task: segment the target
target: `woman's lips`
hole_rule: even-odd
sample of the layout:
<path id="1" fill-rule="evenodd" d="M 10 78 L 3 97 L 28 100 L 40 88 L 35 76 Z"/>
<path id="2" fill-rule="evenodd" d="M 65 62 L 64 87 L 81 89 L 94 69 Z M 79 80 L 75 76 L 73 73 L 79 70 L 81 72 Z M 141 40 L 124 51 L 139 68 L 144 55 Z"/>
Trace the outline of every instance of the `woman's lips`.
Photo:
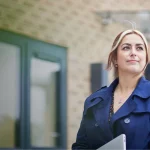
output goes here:
<path id="1" fill-rule="evenodd" d="M 136 60 L 129 60 L 126 62 L 139 62 Z"/>

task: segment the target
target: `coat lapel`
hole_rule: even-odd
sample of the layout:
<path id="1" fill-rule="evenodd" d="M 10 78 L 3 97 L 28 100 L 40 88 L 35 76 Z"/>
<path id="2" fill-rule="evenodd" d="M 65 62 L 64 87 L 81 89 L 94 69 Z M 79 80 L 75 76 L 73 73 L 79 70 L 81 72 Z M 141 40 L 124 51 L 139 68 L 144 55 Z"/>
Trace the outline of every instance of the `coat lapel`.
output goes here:
<path id="1" fill-rule="evenodd" d="M 112 127 L 115 122 L 117 120 L 128 115 L 136 109 L 136 105 L 135 101 L 132 100 L 132 98 L 129 98 L 120 108 L 119 110 L 118 108 L 118 110 L 112 117 L 111 121 Z"/>
<path id="2" fill-rule="evenodd" d="M 93 113 L 96 121 L 99 127 L 100 128 L 103 135 L 106 141 L 112 140 L 113 136 L 111 129 L 108 123 L 109 111 L 110 106 L 111 102 L 111 97 L 108 97 L 108 99 L 104 101 L 103 101 L 94 107 L 93 107 L 92 111 L 93 109 Z M 107 135 L 106 133 L 107 131 Z"/>
<path id="3" fill-rule="evenodd" d="M 150 92 L 148 91 L 150 88 L 150 82 L 143 77 L 141 77 L 135 89 L 132 94 L 127 100 L 118 110 L 112 117 L 111 123 L 112 127 L 116 120 L 117 120 L 128 115 L 132 112 L 145 112 L 150 110 L 145 108 L 148 108 L 146 102 L 143 102 L 148 99 L 149 96 L 150 98 Z"/>
<path id="4" fill-rule="evenodd" d="M 115 88 L 118 83 L 118 79 L 116 79 L 109 87 L 98 91 L 90 96 L 87 100 L 85 104 L 84 115 L 86 114 L 88 109 L 92 109 L 95 120 L 98 125 L 99 129 L 100 127 L 101 133 L 102 133 L 106 141 L 112 140 L 113 135 L 109 123 L 108 125 L 109 110 L 111 102 L 112 96 L 112 92 L 114 88 Z M 107 135 L 106 133 L 107 131 Z"/>

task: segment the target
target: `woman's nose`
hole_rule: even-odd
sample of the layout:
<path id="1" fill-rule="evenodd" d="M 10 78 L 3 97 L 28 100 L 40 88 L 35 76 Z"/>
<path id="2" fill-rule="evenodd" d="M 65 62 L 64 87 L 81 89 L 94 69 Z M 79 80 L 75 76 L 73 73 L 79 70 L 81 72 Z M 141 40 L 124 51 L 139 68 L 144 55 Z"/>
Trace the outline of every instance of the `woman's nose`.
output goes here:
<path id="1" fill-rule="evenodd" d="M 132 56 L 136 56 L 136 51 L 137 53 L 136 48 L 132 47 L 131 50 L 130 56 L 131 55 Z"/>

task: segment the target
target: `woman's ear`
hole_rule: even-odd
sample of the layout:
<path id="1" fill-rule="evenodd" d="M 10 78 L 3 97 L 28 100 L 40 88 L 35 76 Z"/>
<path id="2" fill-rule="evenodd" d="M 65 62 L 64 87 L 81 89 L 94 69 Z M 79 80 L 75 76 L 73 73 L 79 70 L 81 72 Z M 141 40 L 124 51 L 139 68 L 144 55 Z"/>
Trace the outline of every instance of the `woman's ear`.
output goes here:
<path id="1" fill-rule="evenodd" d="M 116 68 L 118 67 L 118 65 L 117 60 L 113 61 L 116 63 L 114 63 Z"/>

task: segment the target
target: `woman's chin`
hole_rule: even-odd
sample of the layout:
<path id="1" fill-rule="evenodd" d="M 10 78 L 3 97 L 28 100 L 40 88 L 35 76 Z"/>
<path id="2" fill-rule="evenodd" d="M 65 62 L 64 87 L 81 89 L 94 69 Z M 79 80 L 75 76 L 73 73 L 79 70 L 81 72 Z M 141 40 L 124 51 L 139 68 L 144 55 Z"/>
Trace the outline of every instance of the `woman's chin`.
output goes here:
<path id="1" fill-rule="evenodd" d="M 142 71 L 143 70 L 135 67 L 131 67 L 133 68 L 130 68 L 126 71 L 129 73 L 134 74 L 138 74 L 139 72 L 139 75 Z"/>
<path id="2" fill-rule="evenodd" d="M 136 66 L 131 66 L 129 67 L 125 69 L 126 68 L 122 69 L 122 71 L 120 69 L 121 73 L 123 70 L 124 73 L 134 74 L 138 74 L 139 72 L 139 75 L 142 71 L 141 66 L 140 68 Z"/>

